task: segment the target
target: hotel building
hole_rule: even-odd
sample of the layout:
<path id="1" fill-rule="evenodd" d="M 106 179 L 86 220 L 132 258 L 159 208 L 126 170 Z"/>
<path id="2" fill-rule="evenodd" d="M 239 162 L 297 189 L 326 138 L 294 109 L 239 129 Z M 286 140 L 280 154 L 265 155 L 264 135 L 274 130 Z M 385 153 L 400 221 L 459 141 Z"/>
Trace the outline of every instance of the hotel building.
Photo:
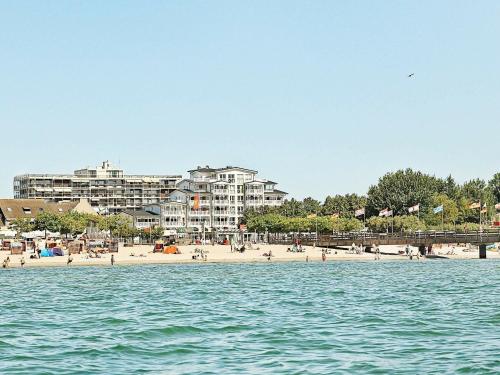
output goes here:
<path id="1" fill-rule="evenodd" d="M 179 175 L 125 175 L 122 169 L 116 168 L 106 161 L 100 166 L 95 168 L 86 168 L 74 171 L 74 174 L 27 174 L 14 177 L 14 199 L 42 199 L 55 202 L 78 201 L 82 198 L 86 198 L 98 213 L 112 214 L 121 212 L 125 210 L 136 210 L 150 204 L 158 203 L 166 199 L 176 189 L 176 185 L 183 177 Z"/>
<path id="2" fill-rule="evenodd" d="M 161 225 L 167 229 L 193 229 L 197 231 L 214 229 L 218 231 L 236 231 L 245 210 L 251 208 L 266 207 L 275 207 L 281 205 L 287 193 L 276 189 L 277 183 L 269 180 L 257 178 L 257 171 L 243 168 L 230 166 L 223 168 L 214 169 L 207 166 L 188 171 L 191 176 L 177 183 L 177 189 L 172 192 L 165 201 L 145 206 L 145 211 L 160 215 Z"/>

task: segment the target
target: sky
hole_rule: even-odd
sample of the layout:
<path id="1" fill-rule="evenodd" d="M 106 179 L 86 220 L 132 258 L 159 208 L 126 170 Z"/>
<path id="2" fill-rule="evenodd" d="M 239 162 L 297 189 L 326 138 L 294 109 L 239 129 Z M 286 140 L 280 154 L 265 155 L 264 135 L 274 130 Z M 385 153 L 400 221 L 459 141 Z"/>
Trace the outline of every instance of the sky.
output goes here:
<path id="1" fill-rule="evenodd" d="M 244 167 L 258 170 L 260 176 L 280 183 L 278 188 L 299 199 L 309 196 L 323 200 L 328 194 L 365 193 L 384 173 L 410 167 L 441 177 L 451 174 L 459 183 L 475 177 L 487 179 L 500 170 L 499 134 L 500 106 L 500 1 L 293 1 L 0 1 L 0 136 L 1 142 L 0 197 L 12 197 L 13 176 L 25 173 L 66 173 L 109 160 L 131 174 L 182 174 L 199 165 Z"/>

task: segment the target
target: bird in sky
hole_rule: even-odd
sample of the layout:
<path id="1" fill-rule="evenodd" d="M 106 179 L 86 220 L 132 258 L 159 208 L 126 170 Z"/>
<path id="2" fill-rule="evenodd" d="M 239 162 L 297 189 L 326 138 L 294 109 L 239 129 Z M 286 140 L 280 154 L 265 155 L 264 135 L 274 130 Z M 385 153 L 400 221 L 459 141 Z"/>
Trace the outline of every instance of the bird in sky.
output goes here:
<path id="1" fill-rule="evenodd" d="M 412 73 L 408 75 L 408 78 L 410 78 L 414 76 L 414 73 Z"/>

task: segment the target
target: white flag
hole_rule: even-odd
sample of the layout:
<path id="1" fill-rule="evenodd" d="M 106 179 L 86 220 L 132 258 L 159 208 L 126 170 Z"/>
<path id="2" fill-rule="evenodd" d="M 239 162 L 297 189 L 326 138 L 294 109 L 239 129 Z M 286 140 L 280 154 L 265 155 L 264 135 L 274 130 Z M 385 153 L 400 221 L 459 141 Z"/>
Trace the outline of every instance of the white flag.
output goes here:
<path id="1" fill-rule="evenodd" d="M 355 217 L 357 217 L 365 215 L 365 208 L 360 208 L 362 209 L 355 210 Z"/>
<path id="2" fill-rule="evenodd" d="M 411 213 L 419 211 L 419 204 L 415 205 L 411 207 L 408 209 L 409 213 Z"/>

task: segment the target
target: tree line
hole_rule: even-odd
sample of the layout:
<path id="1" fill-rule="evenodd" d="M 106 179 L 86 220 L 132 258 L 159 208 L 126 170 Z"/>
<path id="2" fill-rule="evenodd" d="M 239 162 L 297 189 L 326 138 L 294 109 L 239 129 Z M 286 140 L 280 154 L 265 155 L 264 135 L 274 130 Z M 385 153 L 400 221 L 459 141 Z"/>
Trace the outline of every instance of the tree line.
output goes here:
<path id="1" fill-rule="evenodd" d="M 441 229 L 476 230 L 481 224 L 485 224 L 496 215 L 495 205 L 500 202 L 500 173 L 496 173 L 489 181 L 473 179 L 459 185 L 451 176 L 440 178 L 410 169 L 406 169 L 388 173 L 381 177 L 375 185 L 370 186 L 366 195 L 350 194 L 329 196 L 322 202 L 309 197 L 301 201 L 293 199 L 287 200 L 279 208 L 262 207 L 245 211 L 242 223 L 246 224 L 250 231 L 288 232 L 305 231 L 316 231 L 316 225 L 319 232 L 361 230 L 365 225 L 372 231 Z M 380 212 L 387 209 L 392 212 L 391 217 L 379 217 Z M 355 216 L 355 210 L 364 209 L 364 215 Z M 439 214 L 434 213 L 436 207 L 443 207 Z M 419 207 L 410 214 L 409 209 L 414 206 Z"/>
<path id="2" fill-rule="evenodd" d="M 24 233 L 34 231 L 58 232 L 62 235 L 74 237 L 83 234 L 87 228 L 92 227 L 104 232 L 108 232 L 111 237 L 124 239 L 129 238 L 140 237 L 144 239 L 157 239 L 162 237 L 164 230 L 160 227 L 156 227 L 150 230 L 137 229 L 133 227 L 130 219 L 120 215 L 101 216 L 92 214 L 73 212 L 69 212 L 61 214 L 46 212 L 42 212 L 37 215 L 34 220 L 27 218 L 18 218 L 10 224 L 20 233 Z"/>

